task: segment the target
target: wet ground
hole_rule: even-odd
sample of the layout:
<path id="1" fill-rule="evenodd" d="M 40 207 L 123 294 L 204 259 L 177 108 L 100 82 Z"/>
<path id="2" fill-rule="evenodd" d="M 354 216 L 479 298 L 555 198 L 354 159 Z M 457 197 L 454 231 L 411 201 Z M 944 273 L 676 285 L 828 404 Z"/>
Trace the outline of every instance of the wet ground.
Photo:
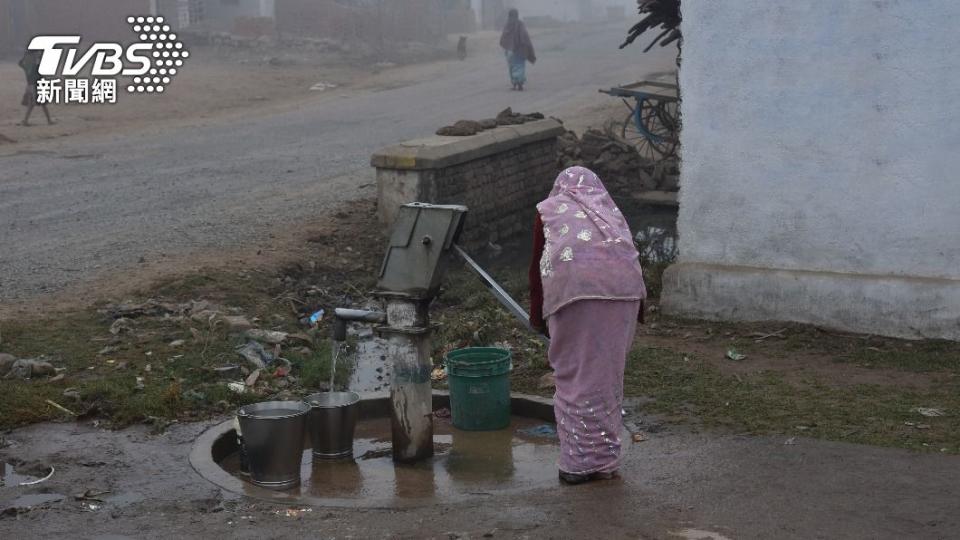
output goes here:
<path id="1" fill-rule="evenodd" d="M 357 427 L 354 443 L 354 460 L 330 462 L 312 458 L 312 449 L 305 449 L 301 469 L 302 486 L 282 493 L 292 499 L 290 503 L 328 505 L 333 504 L 384 507 L 415 504 L 423 505 L 466 501 L 475 498 L 548 488 L 556 484 L 555 459 L 558 441 L 552 427 L 538 420 L 514 417 L 510 429 L 488 432 L 470 432 L 453 429 L 449 419 L 437 418 L 434 422 L 435 457 L 423 463 L 408 465 L 395 465 L 392 459 L 389 418 L 361 421 Z M 243 494 L 260 497 L 264 492 L 247 481 L 248 477 L 240 472 L 240 457 L 236 452 L 219 463 L 222 467 L 236 477 L 243 479 Z"/>
<path id="2" fill-rule="evenodd" d="M 919 538 L 942 539 L 960 537 L 960 502 L 955 491 L 960 482 L 959 457 L 800 439 L 765 438 L 695 433 L 673 426 L 632 447 L 619 480 L 567 488 L 557 484 L 552 469 L 536 488 L 525 492 L 483 495 L 459 502 L 437 497 L 436 504 L 403 510 L 315 508 L 306 505 L 266 503 L 221 490 L 193 473 L 187 458 L 194 441 L 211 423 L 176 425 L 162 435 L 152 435 L 145 426 L 117 432 L 72 423 L 36 425 L 3 435 L 10 445 L 0 451 L 0 461 L 24 460 L 27 467 L 54 465 L 57 471 L 49 480 L 34 486 L 0 488 L 0 538 L 306 538 L 481 538 L 490 533 L 493 538 Z M 550 445 L 539 449 L 545 461 L 554 458 Z"/>

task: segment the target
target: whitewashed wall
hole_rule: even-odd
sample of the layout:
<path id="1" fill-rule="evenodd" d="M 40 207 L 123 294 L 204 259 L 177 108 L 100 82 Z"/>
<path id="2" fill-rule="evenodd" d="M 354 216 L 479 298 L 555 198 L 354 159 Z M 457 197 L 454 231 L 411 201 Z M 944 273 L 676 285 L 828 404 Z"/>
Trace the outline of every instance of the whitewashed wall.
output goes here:
<path id="1" fill-rule="evenodd" d="M 960 36 L 960 2 L 945 0 L 853 0 L 841 2 L 799 2 L 795 0 L 738 0 L 734 2 L 683 2 L 684 47 L 680 78 L 683 102 L 681 205 L 679 223 L 680 263 L 668 270 L 664 303 L 666 311 L 706 317 L 796 320 L 867 332 L 911 337 L 934 336 L 960 339 Z"/>

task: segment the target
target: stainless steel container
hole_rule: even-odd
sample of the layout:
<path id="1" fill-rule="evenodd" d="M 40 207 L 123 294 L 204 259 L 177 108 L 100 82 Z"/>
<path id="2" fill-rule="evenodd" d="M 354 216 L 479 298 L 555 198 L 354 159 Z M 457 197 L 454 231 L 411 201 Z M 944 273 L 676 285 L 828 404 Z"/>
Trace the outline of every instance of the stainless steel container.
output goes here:
<path id="1" fill-rule="evenodd" d="M 337 459 L 350 459 L 353 455 L 353 445 L 354 433 L 358 418 L 360 396 L 355 392 L 324 392 L 310 395 L 305 399 L 311 410 L 309 417 L 309 431 L 313 447 L 313 454 L 315 458 L 328 460 Z"/>
<path id="2" fill-rule="evenodd" d="M 280 490 L 291 488 L 300 484 L 302 456 L 304 447 L 304 440 L 310 408 L 307 404 L 297 401 L 273 401 L 242 406 L 236 414 L 240 424 L 247 461 L 252 482 L 261 487 Z"/>

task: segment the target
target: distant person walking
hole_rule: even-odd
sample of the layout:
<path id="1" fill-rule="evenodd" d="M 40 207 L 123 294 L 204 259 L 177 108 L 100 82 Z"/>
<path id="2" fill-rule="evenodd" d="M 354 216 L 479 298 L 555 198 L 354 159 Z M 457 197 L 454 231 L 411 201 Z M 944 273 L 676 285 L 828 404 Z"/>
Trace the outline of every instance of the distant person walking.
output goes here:
<path id="1" fill-rule="evenodd" d="M 40 53 L 36 51 L 27 50 L 19 62 L 19 66 L 23 69 L 26 79 L 27 85 L 22 100 L 22 105 L 28 107 L 23 121 L 20 125 L 29 126 L 29 120 L 34 108 L 37 104 L 38 92 L 37 86 L 40 79 L 39 67 L 40 61 Z M 46 117 L 48 124 L 54 124 L 46 104 L 40 104 L 41 107 Z"/>
<path id="2" fill-rule="evenodd" d="M 533 64 L 537 61 L 533 45 L 524 23 L 520 20 L 518 10 L 511 8 L 500 39 L 500 45 L 504 49 L 509 68 L 509 73 L 514 90 L 523 91 L 526 80 L 525 70 L 527 61 Z"/>

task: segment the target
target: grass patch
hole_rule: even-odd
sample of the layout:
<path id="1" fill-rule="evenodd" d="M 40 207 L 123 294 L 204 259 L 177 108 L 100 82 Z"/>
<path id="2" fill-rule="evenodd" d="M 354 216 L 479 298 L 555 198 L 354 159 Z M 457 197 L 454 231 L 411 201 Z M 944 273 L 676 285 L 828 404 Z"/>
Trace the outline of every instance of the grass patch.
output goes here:
<path id="1" fill-rule="evenodd" d="M 855 363 L 867 367 L 884 367 L 913 372 L 924 373 L 942 371 L 960 372 L 960 347 L 957 343 L 940 341 L 924 341 L 924 342 L 900 344 L 895 347 L 885 349 L 880 347 L 864 347 L 853 350 L 842 356 L 838 356 L 838 361 Z"/>
<path id="2" fill-rule="evenodd" d="M 668 415 L 677 420 L 714 428 L 722 428 L 753 434 L 776 434 L 806 436 L 831 440 L 915 449 L 960 453 L 960 384 L 955 380 L 921 391 L 885 385 L 859 385 L 839 387 L 814 379 L 788 384 L 781 374 L 771 371 L 741 375 L 724 375 L 708 363 L 667 349 L 639 347 L 630 355 L 625 376 L 626 395 L 653 397 L 656 401 L 645 407 L 650 412 Z M 927 419 L 915 411 L 917 407 L 937 407 L 948 411 L 948 416 Z"/>
<path id="3" fill-rule="evenodd" d="M 50 400 L 80 415 L 99 417 L 114 428 L 145 421 L 163 424 L 172 420 L 192 420 L 227 412 L 243 404 L 289 395 L 305 394 L 325 388 L 330 378 L 330 342 L 316 339 L 308 352 L 300 352 L 300 346 L 286 346 L 281 355 L 291 362 L 293 377 L 283 381 L 273 377 L 273 368 L 262 372 L 257 390 L 239 394 L 230 390 L 226 383 L 242 381 L 246 373 L 236 373 L 228 380 L 222 379 L 213 369 L 228 365 L 246 365 L 235 349 L 248 341 L 238 332 L 232 332 L 221 322 L 185 317 L 140 317 L 132 320 L 133 332 L 114 335 L 109 331 L 114 319 L 93 309 L 44 320 L 15 320 L 2 322 L 3 350 L 22 358 L 44 356 L 63 372 L 62 380 L 0 380 L 0 430 L 42 421 L 68 419 L 72 417 L 46 402 Z M 217 304 L 228 314 L 242 314 L 263 328 L 304 333 L 286 300 L 277 299 L 278 284 L 264 274 L 239 274 L 215 273 L 189 276 L 164 282 L 141 297 L 163 298 L 176 303 L 201 298 Z M 335 381 L 342 387 L 350 378 L 349 362 L 339 364 Z M 184 341 L 183 346 L 171 347 L 172 341 Z"/>
<path id="4" fill-rule="evenodd" d="M 261 272 L 230 272 L 222 270 L 211 270 L 207 269 L 196 273 L 161 280 L 149 290 L 140 291 L 138 295 L 143 298 L 158 297 L 177 302 L 188 302 L 192 300 L 201 299 L 236 308 L 252 317 L 265 317 L 277 312 L 274 297 L 283 290 L 282 283 L 276 276 Z"/>

